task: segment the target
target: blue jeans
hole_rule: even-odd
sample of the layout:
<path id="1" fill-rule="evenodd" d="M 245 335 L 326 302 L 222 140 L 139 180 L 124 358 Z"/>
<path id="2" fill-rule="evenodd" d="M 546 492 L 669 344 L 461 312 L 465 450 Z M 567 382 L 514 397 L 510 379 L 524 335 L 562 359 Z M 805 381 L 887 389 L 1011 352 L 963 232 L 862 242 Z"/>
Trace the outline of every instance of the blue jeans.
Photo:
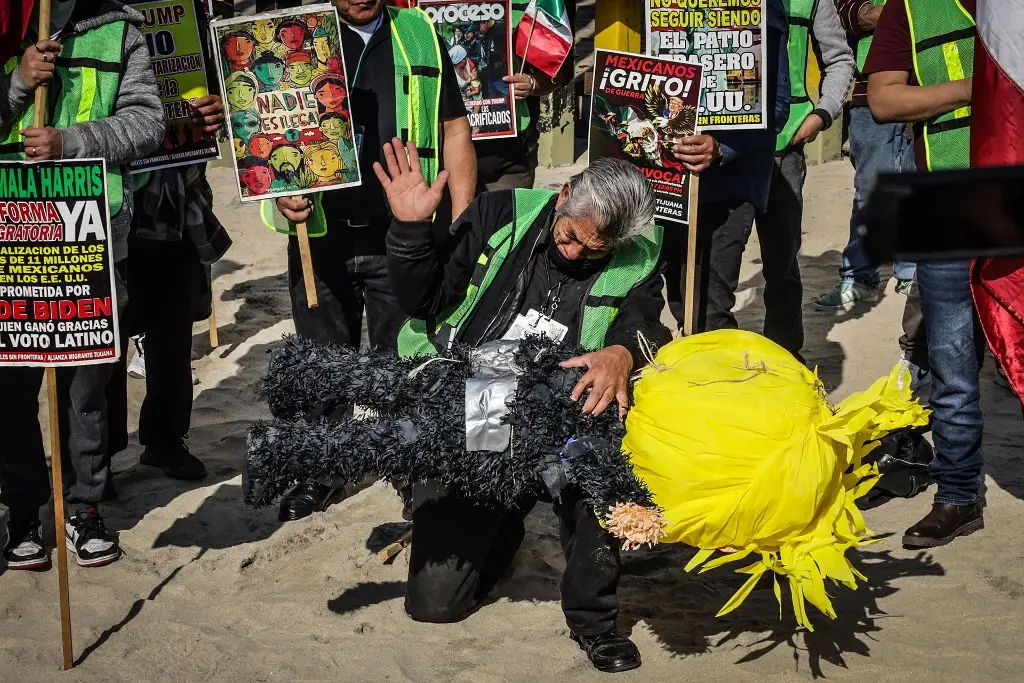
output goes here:
<path id="1" fill-rule="evenodd" d="M 869 198 L 876 177 L 879 173 L 915 171 L 913 145 L 905 136 L 906 124 L 882 124 L 876 123 L 867 107 L 851 107 L 849 133 L 850 155 L 855 171 L 854 186 L 855 190 L 848 246 L 843 250 L 840 275 L 843 280 L 873 286 L 879 283 L 878 264 L 872 263 L 865 250 L 859 234 L 860 215 Z M 893 272 L 896 279 L 907 280 L 912 279 L 914 274 L 914 263 L 898 262 L 893 264 Z"/>
<path id="2" fill-rule="evenodd" d="M 983 425 L 979 375 L 985 344 L 983 334 L 977 320 L 969 282 L 969 260 L 951 261 L 922 261 L 917 264 L 917 281 L 928 342 L 928 356 L 932 379 L 930 406 L 933 412 L 932 429 L 935 455 L 929 469 L 937 484 L 936 503 L 969 504 L 977 500 L 983 465 L 982 441 Z"/>

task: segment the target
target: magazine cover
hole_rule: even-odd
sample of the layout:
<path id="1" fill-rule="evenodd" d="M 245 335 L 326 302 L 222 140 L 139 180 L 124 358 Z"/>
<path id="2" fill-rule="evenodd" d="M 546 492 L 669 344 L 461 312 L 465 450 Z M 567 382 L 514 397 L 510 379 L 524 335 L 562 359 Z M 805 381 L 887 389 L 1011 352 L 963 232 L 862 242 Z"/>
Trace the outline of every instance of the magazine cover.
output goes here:
<path id="1" fill-rule="evenodd" d="M 502 79 L 512 73 L 510 0 L 469 1 L 463 0 L 421 0 L 419 6 L 430 18 L 447 48 L 465 104 L 474 140 L 513 137 L 517 134 L 515 109 L 512 88 Z"/>
<path id="2" fill-rule="evenodd" d="M 657 200 L 657 219 L 687 223 L 689 219 L 689 173 L 670 153 L 669 148 L 677 138 L 695 134 L 698 102 L 700 96 L 701 66 L 665 59 L 598 49 L 595 54 L 594 87 L 592 97 L 589 141 L 590 159 L 614 157 L 629 161 L 639 168 L 652 184 Z"/>
<path id="3" fill-rule="evenodd" d="M 700 64 L 703 69 L 702 91 L 704 95 L 700 103 L 698 126 L 703 130 L 766 129 L 764 65 L 763 47 L 765 26 L 764 0 L 723 0 L 713 3 L 714 7 L 695 8 L 689 0 L 646 0 L 646 51 L 648 55 Z"/>
<path id="4" fill-rule="evenodd" d="M 210 91 L 203 48 L 194 3 L 177 0 L 159 0 L 132 5 L 144 16 L 144 23 L 139 29 L 146 40 L 165 113 L 166 129 L 163 144 L 153 153 L 130 164 L 131 172 L 137 173 L 219 159 L 220 155 L 215 133 L 205 133 L 201 127 L 191 122 L 192 110 L 187 101 L 209 95 Z"/>
<path id="5" fill-rule="evenodd" d="M 332 6 L 320 4 L 210 23 L 220 57 L 219 66 L 241 202 L 322 191 L 361 184 L 361 179 L 348 100 L 348 89 L 337 14 Z"/>

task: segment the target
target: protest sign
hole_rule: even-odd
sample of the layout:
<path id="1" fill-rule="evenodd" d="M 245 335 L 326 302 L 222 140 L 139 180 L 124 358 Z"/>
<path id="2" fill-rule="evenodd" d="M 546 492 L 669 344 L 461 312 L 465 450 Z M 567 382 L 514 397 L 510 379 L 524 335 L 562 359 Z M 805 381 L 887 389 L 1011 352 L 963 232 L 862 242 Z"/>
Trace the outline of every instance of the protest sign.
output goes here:
<path id="1" fill-rule="evenodd" d="M 702 68 L 698 65 L 598 49 L 596 53 L 589 139 L 590 159 L 613 157 L 627 160 L 641 170 L 651 183 L 656 195 L 658 219 L 686 223 L 689 219 L 688 191 L 691 176 L 668 149 L 676 138 L 695 134 Z"/>
<path id="2" fill-rule="evenodd" d="M 764 0 L 718 0 L 714 2 L 697 2 L 693 0 L 646 0 L 646 51 L 648 55 L 701 64 L 703 68 L 702 99 L 700 103 L 698 126 L 701 130 L 764 129 L 767 125 L 767 115 L 764 109 L 765 98 L 764 59 L 763 52 L 765 25 Z"/>
<path id="3" fill-rule="evenodd" d="M 515 108 L 512 87 L 502 79 L 512 74 L 511 29 L 509 0 L 468 1 L 464 0 L 421 0 L 420 6 L 430 18 L 448 50 L 467 111 L 474 140 L 513 137 L 517 135 Z"/>
<path id="4" fill-rule="evenodd" d="M 0 365 L 47 366 L 83 365 L 116 361 L 120 353 L 112 255 L 109 237 L 109 213 L 105 182 L 105 162 L 101 158 L 28 164 L 21 162 L 0 162 Z"/>
<path id="5" fill-rule="evenodd" d="M 218 63 L 232 143 L 240 197 L 243 202 L 329 190 L 360 184 L 361 179 L 348 100 L 348 89 L 338 18 L 332 5 L 313 5 L 211 23 L 220 58 Z"/>
<path id="6" fill-rule="evenodd" d="M 133 174 L 221 158 L 215 135 L 205 133 L 202 127 L 192 122 L 189 100 L 204 97 L 210 94 L 206 65 L 194 3 L 190 0 L 161 0 L 133 5 L 143 14 L 144 23 L 140 30 L 147 42 L 167 125 L 163 143 L 154 153 L 130 163 Z"/>

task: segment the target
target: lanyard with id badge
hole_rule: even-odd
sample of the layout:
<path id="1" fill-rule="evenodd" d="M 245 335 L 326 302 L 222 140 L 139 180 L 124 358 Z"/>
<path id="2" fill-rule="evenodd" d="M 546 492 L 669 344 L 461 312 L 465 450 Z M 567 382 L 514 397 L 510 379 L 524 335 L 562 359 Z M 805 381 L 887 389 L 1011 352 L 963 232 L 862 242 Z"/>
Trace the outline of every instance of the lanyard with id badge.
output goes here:
<path id="1" fill-rule="evenodd" d="M 543 336 L 555 342 L 562 342 L 568 331 L 567 326 L 554 320 L 552 316 L 558 308 L 561 302 L 561 289 L 568 279 L 566 275 L 554 286 L 550 286 L 550 263 L 545 261 L 545 282 L 549 285 L 545 303 L 541 311 L 532 308 L 525 314 L 518 314 L 502 340 L 520 340 L 530 336 Z"/>

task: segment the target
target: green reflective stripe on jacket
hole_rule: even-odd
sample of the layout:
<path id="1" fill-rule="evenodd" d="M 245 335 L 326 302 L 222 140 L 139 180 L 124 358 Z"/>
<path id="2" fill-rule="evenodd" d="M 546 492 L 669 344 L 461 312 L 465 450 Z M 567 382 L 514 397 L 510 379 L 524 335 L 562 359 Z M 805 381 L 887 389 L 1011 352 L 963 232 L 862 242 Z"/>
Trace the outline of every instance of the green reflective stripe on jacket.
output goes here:
<path id="1" fill-rule="evenodd" d="M 428 16 L 419 8 L 403 9 L 388 6 L 390 21 L 391 41 L 395 70 L 396 127 L 399 137 L 404 141 L 412 140 L 419 150 L 423 174 L 428 183 L 433 183 L 438 172 L 440 149 L 441 52 L 434 27 Z M 261 215 L 266 226 L 284 234 L 295 234 L 295 226 L 278 211 L 274 200 L 264 200 L 261 204 Z M 306 224 L 309 237 L 326 235 L 327 228 L 320 193 L 308 194 L 314 209 Z M 364 176 L 373 169 L 362 170 Z"/>
<path id="2" fill-rule="evenodd" d="M 607 333 L 618 314 L 621 302 L 636 285 L 650 276 L 658 262 L 663 238 L 663 227 L 655 226 L 651 237 L 639 237 L 631 241 L 628 246 L 615 252 L 611 261 L 592 286 L 585 301 L 580 334 L 580 344 L 589 350 L 603 349 Z"/>
<path id="3" fill-rule="evenodd" d="M 52 111 L 48 112 L 47 125 L 59 129 L 68 128 L 73 125 L 106 118 L 114 114 L 121 81 L 124 39 L 128 24 L 123 21 L 116 21 L 63 39 L 61 54 L 55 61 L 54 89 L 59 95 L 55 102 L 51 100 Z M 24 111 L 19 121 L 14 121 L 0 130 L 0 160 L 24 160 L 20 130 L 34 125 L 34 101 Z M 120 212 L 124 197 L 122 168 L 108 166 L 106 175 L 108 199 L 111 217 Z M 9 74 L 17 68 L 20 58 L 19 54 L 5 63 L 5 72 Z"/>
<path id="4" fill-rule="evenodd" d="M 806 117 L 813 112 L 814 105 L 810 100 L 807 90 L 806 76 L 808 65 L 810 30 L 816 0 L 784 0 L 788 18 L 789 30 L 787 49 L 789 62 L 789 70 L 791 85 L 791 105 L 788 119 L 783 129 L 777 136 L 776 151 L 781 151 L 788 146 Z"/>
<path id="5" fill-rule="evenodd" d="M 591 351 L 603 348 L 607 333 L 617 316 L 622 301 L 636 285 L 651 275 L 659 261 L 663 232 L 661 227 L 655 227 L 652 236 L 634 239 L 615 252 L 609 263 L 597 277 L 584 299 L 580 329 L 580 344 Z M 458 335 L 510 254 L 516 249 L 550 201 L 557 193 L 553 191 L 516 189 L 515 194 L 516 207 L 514 221 L 492 235 L 478 261 L 465 297 L 444 319 L 436 336 L 437 346 L 447 347 Z M 430 339 L 426 323 L 421 320 L 409 320 L 401 330 L 398 340 L 398 351 L 404 357 L 436 355 L 437 349 Z"/>
<path id="6" fill-rule="evenodd" d="M 971 77 L 973 72 L 975 33 L 975 21 L 957 0 L 905 0 L 908 22 L 912 41 L 915 72 L 919 84 L 924 86 L 950 82 Z M 970 109 L 969 104 L 923 123 L 923 135 L 928 170 L 961 169 L 970 167 Z"/>
<path id="7" fill-rule="evenodd" d="M 857 45 L 856 62 L 858 72 L 863 72 L 864 67 L 873 37 L 873 32 L 859 40 Z M 875 6 L 884 5 L 885 0 L 871 0 L 871 4 Z"/>
<path id="8" fill-rule="evenodd" d="M 455 339 L 474 311 L 480 299 L 490 286 L 509 254 L 518 247 L 534 223 L 557 192 L 549 190 L 533 190 L 517 189 L 514 194 L 515 202 L 513 220 L 491 235 L 479 257 L 464 298 L 447 313 L 438 317 L 443 320 L 438 326 L 436 337 L 437 344 L 446 347 Z M 436 348 L 429 338 L 426 322 L 410 318 L 399 333 L 398 344 L 399 354 L 405 357 L 413 357 L 436 354 Z"/>

